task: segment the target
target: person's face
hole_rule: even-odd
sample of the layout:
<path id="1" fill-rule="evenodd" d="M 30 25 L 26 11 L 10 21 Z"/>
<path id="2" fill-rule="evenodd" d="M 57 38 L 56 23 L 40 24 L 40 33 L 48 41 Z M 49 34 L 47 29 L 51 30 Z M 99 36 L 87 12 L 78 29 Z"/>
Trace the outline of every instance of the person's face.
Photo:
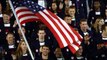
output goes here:
<path id="1" fill-rule="evenodd" d="M 60 2 L 59 7 L 59 9 L 62 9 L 63 7 L 63 3 Z"/>
<path id="2" fill-rule="evenodd" d="M 48 55 L 50 51 L 48 47 L 43 47 L 42 50 L 42 54 L 46 56 L 47 55 Z"/>
<path id="3" fill-rule="evenodd" d="M 66 23 L 71 24 L 71 22 L 72 18 L 70 17 L 65 17 L 65 19 L 64 19 Z"/>
<path id="4" fill-rule="evenodd" d="M 75 9 L 73 8 L 71 9 L 69 9 L 68 12 L 70 16 L 75 16 Z"/>
<path id="5" fill-rule="evenodd" d="M 106 26 L 104 32 L 105 30 L 106 35 L 107 33 L 107 26 Z"/>
<path id="6" fill-rule="evenodd" d="M 107 10 L 106 8 L 105 12 L 106 18 L 107 16 Z"/>
<path id="7" fill-rule="evenodd" d="M 21 35 L 22 35 L 21 30 L 19 28 L 18 30 L 18 34 Z M 24 27 L 22 27 L 22 30 L 24 33 L 25 35 L 26 32 Z"/>
<path id="8" fill-rule="evenodd" d="M 100 3 L 98 2 L 94 2 L 94 6 L 95 8 L 99 8 L 100 7 Z"/>
<path id="9" fill-rule="evenodd" d="M 100 19 L 102 20 L 99 20 L 99 24 L 101 27 L 104 23 L 104 19 Z"/>
<path id="10" fill-rule="evenodd" d="M 60 48 L 56 48 L 55 53 L 56 57 L 61 57 L 62 55 L 61 49 Z"/>
<path id="11" fill-rule="evenodd" d="M 69 0 L 66 0 L 64 1 L 65 5 L 69 5 Z"/>
<path id="12" fill-rule="evenodd" d="M 7 14 L 3 14 L 3 17 L 4 23 L 8 23 L 9 21 L 9 16 Z"/>
<path id="13" fill-rule="evenodd" d="M 7 14 L 3 14 L 3 18 L 4 20 L 8 20 L 9 16 Z"/>
<path id="14" fill-rule="evenodd" d="M 81 45 L 79 49 L 79 54 L 82 55 L 83 49 Z"/>
<path id="15" fill-rule="evenodd" d="M 56 3 L 52 3 L 52 10 L 56 10 L 57 8 L 57 4 Z"/>
<path id="16" fill-rule="evenodd" d="M 14 36 L 12 34 L 8 34 L 6 38 L 7 41 L 11 43 L 15 42 L 14 41 Z"/>
<path id="17" fill-rule="evenodd" d="M 81 29 L 86 30 L 88 29 L 88 25 L 86 21 L 83 21 L 83 23 L 82 21 L 80 25 Z"/>
<path id="18" fill-rule="evenodd" d="M 78 51 L 77 52 L 77 56 L 81 56 L 83 51 L 83 50 L 82 46 L 80 46 Z"/>
<path id="19" fill-rule="evenodd" d="M 0 2 L 0 12 L 2 12 L 2 6 Z"/>
<path id="20" fill-rule="evenodd" d="M 102 49 L 100 48 L 104 47 L 104 44 L 97 44 L 97 49 Z"/>
<path id="21" fill-rule="evenodd" d="M 44 30 L 39 30 L 38 33 L 38 37 L 42 39 L 44 38 L 46 34 Z"/>
<path id="22" fill-rule="evenodd" d="M 26 43 L 24 42 L 22 42 L 20 46 L 21 46 L 21 48 L 23 51 L 27 49 Z"/>

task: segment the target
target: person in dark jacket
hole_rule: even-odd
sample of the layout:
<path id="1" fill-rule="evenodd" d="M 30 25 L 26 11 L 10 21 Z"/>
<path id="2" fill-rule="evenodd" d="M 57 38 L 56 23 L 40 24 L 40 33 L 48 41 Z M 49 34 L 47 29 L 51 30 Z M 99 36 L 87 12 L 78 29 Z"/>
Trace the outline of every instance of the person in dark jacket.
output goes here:
<path id="1" fill-rule="evenodd" d="M 16 51 L 12 54 L 11 55 L 13 60 L 32 60 L 30 54 L 29 54 L 27 46 L 24 40 L 21 40 L 19 43 L 19 44 Z"/>
<path id="2" fill-rule="evenodd" d="M 107 48 L 107 24 L 103 24 L 105 25 L 102 25 L 102 33 L 99 35 L 94 37 L 94 41 L 96 46 L 96 51 L 95 60 L 107 60 L 107 52 L 106 54 Z"/>
<path id="3" fill-rule="evenodd" d="M 5 51 L 5 59 L 7 60 L 9 60 L 7 59 L 12 60 L 12 58 L 11 53 L 12 55 L 15 51 L 17 47 L 17 44 L 14 37 L 14 34 L 9 32 L 8 34 L 7 32 L 6 40 L 4 44 L 3 43 L 3 47 Z"/>
<path id="4" fill-rule="evenodd" d="M 51 40 L 51 38 L 46 36 L 46 31 L 43 29 L 39 29 L 37 34 L 38 36 L 38 38 L 34 39 L 36 38 L 33 39 L 30 45 L 32 50 L 35 54 L 35 57 L 38 57 L 39 56 L 41 51 L 40 52 L 40 48 L 44 45 L 45 45 L 49 46 L 50 50 L 50 53 L 54 54 L 53 53 L 55 49 L 54 43 L 52 38 Z"/>
<path id="5" fill-rule="evenodd" d="M 88 25 L 90 26 L 94 23 L 96 18 L 100 16 L 102 17 L 103 15 L 103 11 L 105 11 L 101 9 L 101 5 L 99 1 L 97 0 L 98 1 L 94 1 L 93 5 L 93 9 L 89 12 L 88 21 Z"/>
<path id="6" fill-rule="evenodd" d="M 3 14 L 2 14 L 3 12 L 2 7 L 3 9 L 2 5 L 2 2 L 0 2 L 0 45 L 2 45 L 5 41 L 5 32 L 3 19 Z M 2 42 L 3 42 L 3 43 L 2 44 Z"/>
<path id="7" fill-rule="evenodd" d="M 41 48 L 41 53 L 39 58 L 35 58 L 38 60 L 57 60 L 55 56 L 51 55 L 49 47 L 45 45 L 44 44 Z"/>

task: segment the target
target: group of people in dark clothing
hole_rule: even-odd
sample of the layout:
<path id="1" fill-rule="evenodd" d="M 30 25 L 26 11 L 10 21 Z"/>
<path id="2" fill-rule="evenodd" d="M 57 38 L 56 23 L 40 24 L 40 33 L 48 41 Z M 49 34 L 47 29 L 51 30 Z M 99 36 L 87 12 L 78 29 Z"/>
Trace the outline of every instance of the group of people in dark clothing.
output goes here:
<path id="1" fill-rule="evenodd" d="M 49 29 L 43 23 L 39 21 L 31 22 L 26 23 L 22 25 L 22 30 L 24 33 L 27 39 L 27 41 L 29 45 L 35 60 L 107 60 L 107 21 L 107 1 L 105 0 L 40 0 L 32 0 L 37 3 L 41 2 L 45 4 L 44 7 L 46 8 L 61 18 L 78 32 L 83 38 L 83 39 L 80 46 L 78 51 L 74 54 L 67 48 L 69 47 L 65 47 L 61 49 L 58 44 L 57 41 Z M 13 14 L 9 5 L 8 0 L 0 0 L 0 60 L 32 60 L 30 53 L 29 54 L 28 48 L 24 40 L 21 32 L 19 28 L 18 27 L 16 20 Z"/>

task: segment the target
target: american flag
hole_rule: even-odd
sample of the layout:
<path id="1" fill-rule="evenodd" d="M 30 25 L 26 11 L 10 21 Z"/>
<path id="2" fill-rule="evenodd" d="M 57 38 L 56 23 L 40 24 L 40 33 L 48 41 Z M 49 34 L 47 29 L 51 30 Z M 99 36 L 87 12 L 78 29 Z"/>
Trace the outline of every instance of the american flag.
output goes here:
<path id="1" fill-rule="evenodd" d="M 23 3 L 19 0 L 20 1 L 16 0 L 12 0 L 14 1 L 12 2 L 13 4 L 14 9 L 15 7 L 15 11 L 19 20 L 19 21 L 21 24 L 25 23 L 39 20 L 39 18 L 35 16 L 35 14 L 28 9 L 28 8 L 22 5 L 25 5 L 20 3 Z"/>
<path id="2" fill-rule="evenodd" d="M 82 38 L 80 34 L 77 32 L 71 27 L 63 20 L 56 15 L 51 12 L 45 8 L 44 8 L 36 3 L 30 0 L 21 0 L 21 1 L 19 0 L 15 1 L 17 0 L 13 1 L 15 0 L 11 0 L 16 12 L 18 18 L 21 24 L 24 23 L 31 21 L 34 21 L 39 19 L 39 21 L 43 22 L 50 30 L 52 32 L 56 39 L 61 49 L 62 48 L 67 47 L 68 45 L 68 47 L 72 52 L 73 53 L 74 53 L 78 50 L 81 43 Z"/>

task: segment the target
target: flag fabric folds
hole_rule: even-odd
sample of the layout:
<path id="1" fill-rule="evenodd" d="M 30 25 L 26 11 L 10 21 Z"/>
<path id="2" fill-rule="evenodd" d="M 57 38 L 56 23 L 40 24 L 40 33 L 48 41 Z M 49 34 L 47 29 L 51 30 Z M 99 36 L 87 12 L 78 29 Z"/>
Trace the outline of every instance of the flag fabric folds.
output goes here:
<path id="1" fill-rule="evenodd" d="M 81 43 L 82 37 L 82 36 L 71 27 L 63 20 L 56 15 L 51 12 L 50 11 L 46 9 L 34 2 L 30 0 L 20 0 L 22 1 L 18 0 L 11 0 L 16 12 L 18 18 L 21 24 L 32 21 L 36 21 L 38 20 L 42 22 L 48 27 L 55 37 L 60 47 L 61 48 L 68 47 L 72 52 L 73 53 L 74 53 L 78 50 Z"/>

